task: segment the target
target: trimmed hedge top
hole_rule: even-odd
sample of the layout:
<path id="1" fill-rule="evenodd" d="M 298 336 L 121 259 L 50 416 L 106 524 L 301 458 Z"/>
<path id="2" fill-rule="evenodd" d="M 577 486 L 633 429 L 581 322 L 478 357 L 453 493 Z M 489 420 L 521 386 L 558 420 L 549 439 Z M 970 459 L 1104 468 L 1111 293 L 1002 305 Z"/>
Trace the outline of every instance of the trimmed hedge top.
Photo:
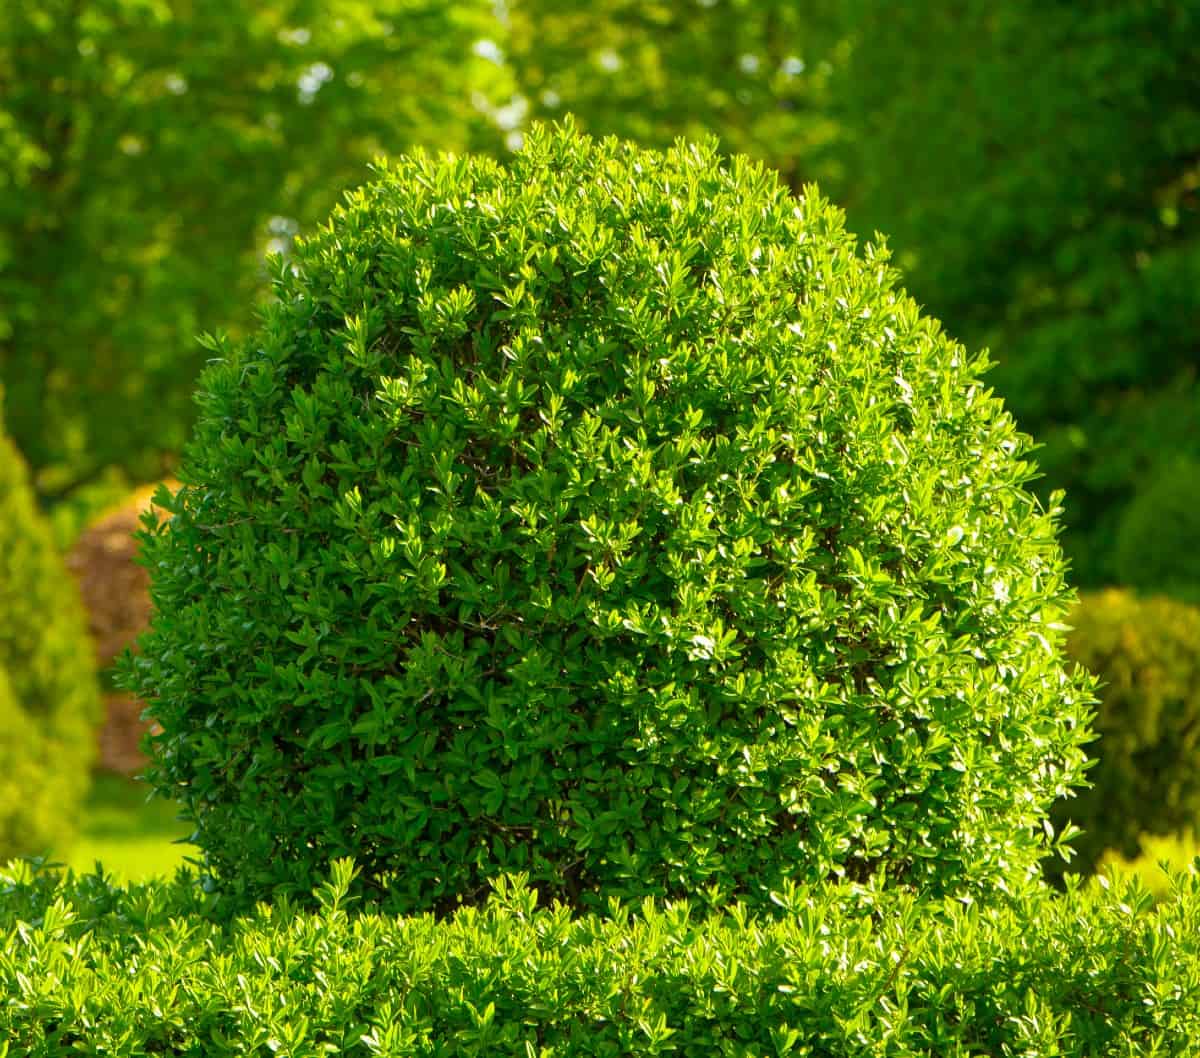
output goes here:
<path id="1" fill-rule="evenodd" d="M 368 889 L 399 910 L 446 910 L 483 899 L 490 879 L 514 869 L 574 907 L 603 906 L 607 897 L 740 897 L 760 907 L 788 881 L 874 878 L 934 893 L 984 891 L 1036 872 L 1048 804 L 1079 778 L 1090 681 L 1063 666 L 1057 620 L 1069 604 L 1053 519 L 1027 491 L 1029 443 L 978 378 L 986 362 L 969 356 L 897 290 L 883 249 L 856 250 L 839 213 L 811 190 L 797 200 L 758 165 L 689 144 L 663 154 L 562 129 L 538 129 L 506 169 L 489 160 L 413 157 L 389 165 L 279 267 L 260 330 L 238 347 L 218 337 L 200 391 L 201 418 L 164 521 L 144 538 L 156 615 L 127 679 L 161 723 L 150 780 L 184 804 L 213 883 L 237 899 L 309 893 L 331 855 L 354 855 Z"/>
<path id="2" fill-rule="evenodd" d="M 314 915 L 277 902 L 226 924 L 208 919 L 194 878 L 118 888 L 94 874 L 71 880 L 19 864 L 0 870 L 0 993 L 0 1054 L 48 1058 L 86 1053 L 255 1058 L 618 1058 L 622 1056 L 849 1058 L 1118 1058 L 1192 1055 L 1200 1032 L 1200 876 L 1176 874 L 1168 898 L 1156 907 L 1137 884 L 1108 882 L 1058 895 L 1034 883 L 986 906 L 845 885 L 790 888 L 781 897 L 790 914 L 769 922 L 740 907 L 705 916 L 687 903 L 612 907 L 607 918 L 538 905 L 535 891 L 503 882 L 483 908 L 464 908 L 445 920 L 360 913 L 350 896 L 352 866 L 338 862 L 313 895 Z"/>

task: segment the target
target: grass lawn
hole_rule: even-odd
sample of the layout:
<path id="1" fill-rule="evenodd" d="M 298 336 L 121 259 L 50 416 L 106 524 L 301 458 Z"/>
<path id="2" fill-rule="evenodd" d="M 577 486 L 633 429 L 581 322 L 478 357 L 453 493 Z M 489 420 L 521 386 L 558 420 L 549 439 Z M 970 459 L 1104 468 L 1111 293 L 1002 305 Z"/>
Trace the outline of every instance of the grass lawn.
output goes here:
<path id="1" fill-rule="evenodd" d="M 73 847 L 57 858 L 78 873 L 92 871 L 97 860 L 120 882 L 142 881 L 157 875 L 171 875 L 189 853 L 196 853 L 192 846 L 171 843 L 188 834 L 188 828 L 175 820 L 177 810 L 174 805 L 160 799 L 145 803 L 149 792 L 143 783 L 111 774 L 98 775 L 85 807 L 78 839 Z"/>

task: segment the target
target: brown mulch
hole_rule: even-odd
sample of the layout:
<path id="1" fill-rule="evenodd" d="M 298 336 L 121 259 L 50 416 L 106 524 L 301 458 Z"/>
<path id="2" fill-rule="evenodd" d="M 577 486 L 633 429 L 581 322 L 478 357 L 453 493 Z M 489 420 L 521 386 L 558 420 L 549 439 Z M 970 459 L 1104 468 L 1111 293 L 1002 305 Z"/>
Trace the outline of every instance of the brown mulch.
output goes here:
<path id="1" fill-rule="evenodd" d="M 148 572 L 136 562 L 138 546 L 132 534 L 141 528 L 140 514 L 150 508 L 157 483 L 140 489 L 119 506 L 105 513 L 82 533 L 66 562 L 78 581 L 88 618 L 89 630 L 94 644 L 97 669 L 103 670 L 112 665 L 119 654 L 146 628 L 150 611 Z M 128 694 L 118 692 L 106 696 L 106 722 L 99 735 L 100 768 L 129 775 L 146 762 L 138 747 L 139 738 L 150 725 L 137 719 L 144 705 Z M 178 488 L 178 482 L 169 480 L 165 483 L 173 490 Z"/>

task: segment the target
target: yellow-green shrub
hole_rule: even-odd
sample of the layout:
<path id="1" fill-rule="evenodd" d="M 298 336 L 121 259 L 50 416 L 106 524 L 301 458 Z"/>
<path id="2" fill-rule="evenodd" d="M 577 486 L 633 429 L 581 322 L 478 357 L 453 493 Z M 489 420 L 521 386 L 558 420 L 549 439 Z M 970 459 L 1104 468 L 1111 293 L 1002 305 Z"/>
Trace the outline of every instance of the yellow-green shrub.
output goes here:
<path id="1" fill-rule="evenodd" d="M 57 814 L 49 798 L 37 795 L 44 790 L 47 763 L 44 757 L 44 742 L 31 718 L 17 703 L 6 669 L 0 668 L 0 851 L 33 850 L 55 826 Z"/>
<path id="2" fill-rule="evenodd" d="M 1107 848 L 1130 857 L 1138 855 L 1141 834 L 1170 834 L 1200 820 L 1200 609 L 1167 598 L 1140 598 L 1127 591 L 1114 589 L 1084 596 L 1074 614 L 1067 646 L 1069 654 L 1101 679 L 1100 700 L 1094 726 L 1100 738 L 1087 748 L 1095 763 L 1088 774 L 1093 788 L 1055 806 L 1058 820 L 1072 819 L 1086 831 L 1075 843 L 1079 855 L 1073 867 L 1087 871 Z"/>
<path id="3" fill-rule="evenodd" d="M 314 913 L 264 903 L 225 926 L 202 913 L 203 896 L 193 876 L 119 888 L 93 874 L 75 879 L 24 867 L 0 869 L 0 996 L 0 1036 L 10 1056 L 169 1055 L 376 1058 L 652 1058 L 802 1058 L 1031 1058 L 1120 1058 L 1192 1055 L 1200 1030 L 1200 877 L 1181 876 L 1170 898 L 1155 905 L 1133 880 L 1087 885 L 1064 895 L 1032 883 L 987 903 L 920 899 L 902 891 L 827 884 L 789 888 L 779 896 L 788 914 L 757 917 L 742 904 L 703 916 L 692 903 L 619 905 L 608 919 L 544 905 L 526 885 L 500 883 L 485 904 L 446 917 L 382 915 L 353 903 L 351 864 L 339 861 L 313 894 Z"/>
<path id="4" fill-rule="evenodd" d="M 68 842 L 88 783 L 94 752 L 94 729 L 99 717 L 99 697 L 78 592 L 52 542 L 48 527 L 36 512 L 25 466 L 12 444 L 0 434 L 0 675 L 0 849 L 0 857 L 42 853 Z"/>

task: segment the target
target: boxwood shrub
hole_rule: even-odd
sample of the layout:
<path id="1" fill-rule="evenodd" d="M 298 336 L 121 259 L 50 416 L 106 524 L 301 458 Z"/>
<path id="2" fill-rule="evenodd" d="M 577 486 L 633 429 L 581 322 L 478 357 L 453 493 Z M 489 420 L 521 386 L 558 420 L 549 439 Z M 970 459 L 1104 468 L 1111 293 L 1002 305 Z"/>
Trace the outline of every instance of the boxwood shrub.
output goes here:
<path id="1" fill-rule="evenodd" d="M 84 1053 L 255 1058 L 477 1058 L 615 1058 L 626 1055 L 879 1058 L 1090 1058 L 1191 1055 L 1200 1036 L 1200 876 L 1176 875 L 1173 893 L 1156 906 L 1134 882 L 1054 894 L 1043 884 L 1025 885 L 986 905 L 952 898 L 931 902 L 896 889 L 834 884 L 787 888 L 778 895 L 786 916 L 759 918 L 742 904 L 705 916 L 694 903 L 611 905 L 607 915 L 575 917 L 567 906 L 538 907 L 534 889 L 502 882 L 492 900 L 439 920 L 432 915 L 393 917 L 356 911 L 349 893 L 352 867 L 343 861 L 314 894 L 315 913 L 300 912 L 285 899 L 221 927 L 206 917 L 194 878 L 118 889 L 96 875 L 69 880 L 20 865 L 0 875 L 0 1026 L 0 1055 L 48 1058 Z"/>
<path id="2" fill-rule="evenodd" d="M 354 856 L 365 889 L 396 910 L 446 910 L 480 901 L 497 874 L 524 870 L 544 895 L 599 909 L 609 897 L 739 897 L 762 908 L 785 882 L 879 879 L 932 894 L 981 892 L 1028 877 L 1047 850 L 1046 809 L 1080 776 L 1090 683 L 1062 660 L 1058 619 L 1069 605 L 1054 519 L 1030 494 L 1029 442 L 978 378 L 987 365 L 945 336 L 898 288 L 882 247 L 857 247 L 837 211 L 812 189 L 795 198 L 757 164 L 684 142 L 664 154 L 563 129 L 537 129 L 507 168 L 486 159 L 414 156 L 387 165 L 275 270 L 275 298 L 245 342 L 208 339 L 215 362 L 201 380 L 199 425 L 179 472 L 182 488 L 158 500 L 172 515 L 144 533 L 155 616 L 126 677 L 162 725 L 148 775 L 158 790 L 183 802 L 211 884 L 236 902 L 309 893 L 331 856 Z"/>

